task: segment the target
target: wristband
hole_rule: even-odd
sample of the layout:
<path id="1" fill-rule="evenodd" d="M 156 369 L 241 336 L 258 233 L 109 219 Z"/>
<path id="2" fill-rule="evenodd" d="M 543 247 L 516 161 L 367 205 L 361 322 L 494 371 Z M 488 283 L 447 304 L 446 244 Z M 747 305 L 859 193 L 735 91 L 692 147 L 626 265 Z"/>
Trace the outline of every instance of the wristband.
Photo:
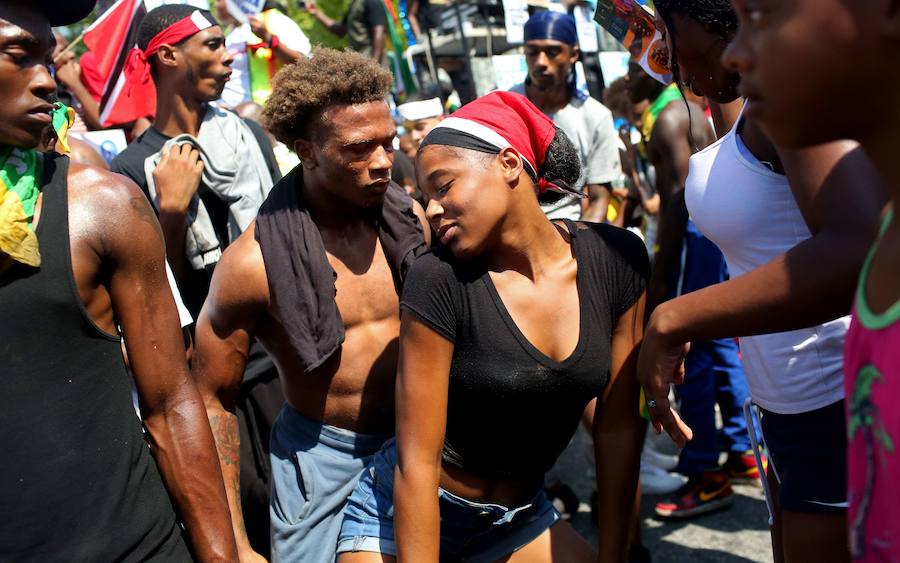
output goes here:
<path id="1" fill-rule="evenodd" d="M 279 37 L 276 35 L 271 35 L 271 37 L 268 43 L 269 48 L 273 50 L 277 48 L 280 44 L 281 43 Z"/>

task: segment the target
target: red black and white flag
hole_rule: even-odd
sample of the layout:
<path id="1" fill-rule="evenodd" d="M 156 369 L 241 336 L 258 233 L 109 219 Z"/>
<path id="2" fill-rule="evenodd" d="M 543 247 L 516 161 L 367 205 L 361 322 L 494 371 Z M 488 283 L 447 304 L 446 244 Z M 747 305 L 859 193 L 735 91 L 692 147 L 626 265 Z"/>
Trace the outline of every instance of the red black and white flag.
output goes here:
<path id="1" fill-rule="evenodd" d="M 126 84 L 124 69 L 130 50 L 136 46 L 139 26 L 147 11 L 143 0 L 118 0 L 84 32 L 84 42 L 89 50 L 81 57 L 82 80 L 100 104 L 100 120 L 105 128 L 132 122 L 139 118 L 156 116 L 156 92 L 152 80 L 145 84 Z"/>

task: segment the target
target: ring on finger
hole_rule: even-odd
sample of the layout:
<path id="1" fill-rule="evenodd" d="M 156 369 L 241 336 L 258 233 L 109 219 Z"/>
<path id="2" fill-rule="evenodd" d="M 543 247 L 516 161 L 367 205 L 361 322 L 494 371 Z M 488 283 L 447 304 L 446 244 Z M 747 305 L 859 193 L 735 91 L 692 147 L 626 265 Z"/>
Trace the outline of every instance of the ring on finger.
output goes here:
<path id="1" fill-rule="evenodd" d="M 654 408 L 657 406 L 657 402 L 655 401 L 656 400 L 650 399 L 646 401 L 648 408 Z"/>

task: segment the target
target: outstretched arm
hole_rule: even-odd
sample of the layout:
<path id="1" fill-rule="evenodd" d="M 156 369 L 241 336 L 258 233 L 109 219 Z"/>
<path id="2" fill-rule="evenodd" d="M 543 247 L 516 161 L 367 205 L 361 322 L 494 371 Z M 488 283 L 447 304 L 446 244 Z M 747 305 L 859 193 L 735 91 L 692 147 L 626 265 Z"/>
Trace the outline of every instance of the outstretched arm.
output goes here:
<path id="1" fill-rule="evenodd" d="M 347 34 L 347 28 L 344 23 L 333 19 L 319 9 L 313 0 L 306 0 L 303 4 L 304 9 L 324 26 L 329 31 L 337 36 L 342 37 Z"/>
<path id="2" fill-rule="evenodd" d="M 195 354 L 192 372 L 204 404 L 215 441 L 231 514 L 231 522 L 242 562 L 262 559 L 250 546 L 243 520 L 240 491 L 240 438 L 235 406 L 246 363 L 250 345 L 258 320 L 264 312 L 268 299 L 267 281 L 259 245 L 253 238 L 254 230 L 252 225 L 223 255 L 214 273 L 209 294 L 197 322 Z"/>
<path id="3" fill-rule="evenodd" d="M 395 475 L 395 530 L 399 562 L 435 562 L 439 561 L 440 527 L 438 492 L 441 468 L 441 453 L 445 434 L 449 373 L 453 344 L 420 321 L 413 313 L 403 311 L 401 324 L 400 353 L 396 386 L 398 463 Z"/>
<path id="4" fill-rule="evenodd" d="M 884 191 L 875 189 L 848 191 L 848 185 L 883 186 L 867 156 L 851 142 L 837 142 L 798 151 L 780 151 L 794 196 L 813 236 L 770 262 L 746 274 L 666 302 L 654 311 L 649 323 L 640 357 L 638 375 L 648 397 L 659 405 L 650 411 L 656 431 L 666 430 L 680 446 L 685 442 L 684 426 L 669 409 L 667 397 L 670 383 L 681 383 L 678 365 L 686 342 L 794 330 L 819 324 L 849 313 L 857 275 L 877 230 L 878 220 L 886 199 Z"/>
<path id="5" fill-rule="evenodd" d="M 96 234 L 109 262 L 110 274 L 109 289 L 115 316 L 122 329 L 152 452 L 169 494 L 190 537 L 194 552 L 201 561 L 234 561 L 236 553 L 222 477 L 216 460 L 214 443 L 199 394 L 190 376 L 185 360 L 185 350 L 175 305 L 166 277 L 164 247 L 159 225 L 147 199 L 134 184 L 117 175 L 103 174 L 103 181 L 94 200 L 104 216 L 116 218 L 113 226 L 108 219 L 99 218 L 95 223 L 105 227 Z"/>

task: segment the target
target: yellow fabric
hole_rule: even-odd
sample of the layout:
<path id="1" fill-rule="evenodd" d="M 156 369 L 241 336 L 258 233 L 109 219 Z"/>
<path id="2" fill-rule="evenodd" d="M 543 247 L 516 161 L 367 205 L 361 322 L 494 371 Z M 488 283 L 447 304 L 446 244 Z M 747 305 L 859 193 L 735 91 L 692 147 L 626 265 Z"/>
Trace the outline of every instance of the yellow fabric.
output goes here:
<path id="1" fill-rule="evenodd" d="M 75 110 L 71 107 L 66 107 L 66 121 L 57 129 L 58 145 L 62 150 L 60 152 L 67 154 L 71 151 L 68 143 L 67 134 L 69 130 L 75 122 Z"/>
<path id="2" fill-rule="evenodd" d="M 26 213 L 18 195 L 10 189 L 0 177 L 0 252 L 8 255 L 18 262 L 34 267 L 39 267 L 41 262 L 37 236 L 30 227 L 30 218 Z"/>
<path id="3" fill-rule="evenodd" d="M 611 197 L 609 203 L 607 210 L 607 221 L 611 223 L 615 221 L 618 216 L 619 210 L 621 203 L 616 197 Z"/>

